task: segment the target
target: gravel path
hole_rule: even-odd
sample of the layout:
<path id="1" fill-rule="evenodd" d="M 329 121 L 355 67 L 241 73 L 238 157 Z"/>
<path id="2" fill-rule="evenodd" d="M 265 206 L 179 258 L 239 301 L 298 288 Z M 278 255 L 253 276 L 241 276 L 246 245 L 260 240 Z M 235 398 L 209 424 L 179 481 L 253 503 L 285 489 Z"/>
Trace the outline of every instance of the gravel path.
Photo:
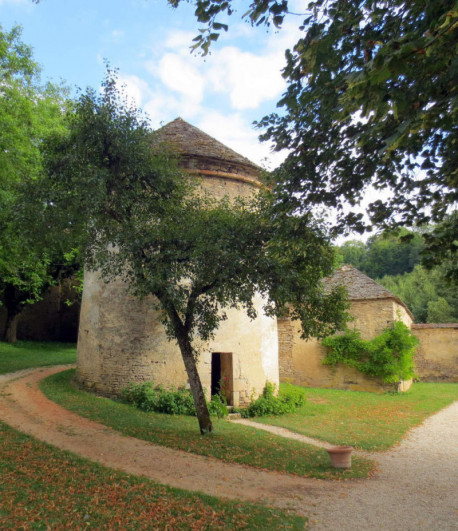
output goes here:
<path id="1" fill-rule="evenodd" d="M 46 399 L 37 386 L 39 380 L 62 369 L 61 366 L 6 375 L 0 378 L 0 419 L 20 430 L 42 440 L 108 466 L 138 475 L 143 475 L 162 483 L 190 490 L 195 490 L 221 497 L 254 501 L 291 509 L 300 514 L 310 516 L 310 529 L 340 531 L 391 530 L 401 528 L 405 531 L 422 529 L 443 531 L 458 530 L 456 502 L 458 459 L 458 402 L 426 420 L 423 425 L 411 431 L 399 447 L 385 453 L 375 455 L 380 471 L 376 477 L 367 480 L 331 481 L 308 479 L 285 474 L 257 470 L 158 446 L 122 435 L 101 425 L 83 418 Z"/>

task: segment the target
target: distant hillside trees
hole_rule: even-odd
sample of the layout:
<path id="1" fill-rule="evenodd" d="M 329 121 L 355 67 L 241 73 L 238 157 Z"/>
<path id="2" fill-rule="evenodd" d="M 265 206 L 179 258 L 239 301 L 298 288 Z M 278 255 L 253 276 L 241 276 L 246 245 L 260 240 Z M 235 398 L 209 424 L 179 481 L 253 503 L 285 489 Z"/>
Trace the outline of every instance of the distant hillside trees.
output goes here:
<path id="1" fill-rule="evenodd" d="M 365 243 L 361 241 L 353 240 L 348 241 L 338 248 L 342 262 L 351 264 L 378 282 L 399 297 L 410 309 L 417 323 L 458 322 L 458 292 L 456 284 L 445 282 L 445 276 L 447 269 L 447 264 L 438 265 L 429 270 L 420 265 L 421 253 L 424 248 L 424 238 L 420 233 L 403 230 L 400 235 L 384 234 L 372 237 Z"/>

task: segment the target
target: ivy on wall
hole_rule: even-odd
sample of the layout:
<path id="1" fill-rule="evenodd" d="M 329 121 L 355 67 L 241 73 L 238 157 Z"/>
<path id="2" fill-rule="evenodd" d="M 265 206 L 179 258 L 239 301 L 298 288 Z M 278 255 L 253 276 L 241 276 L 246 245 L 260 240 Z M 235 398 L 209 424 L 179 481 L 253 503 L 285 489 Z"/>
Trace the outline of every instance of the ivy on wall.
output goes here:
<path id="1" fill-rule="evenodd" d="M 419 342 L 406 325 L 400 321 L 396 321 L 390 326 L 384 329 L 380 335 L 370 340 L 363 340 L 358 330 L 348 330 L 340 335 L 324 338 L 323 345 L 329 349 L 322 363 L 334 366 L 342 364 L 355 368 L 365 374 L 375 377 L 381 378 L 384 383 L 393 383 L 403 380 L 409 380 L 415 376 L 413 358 L 415 354 L 415 349 Z"/>

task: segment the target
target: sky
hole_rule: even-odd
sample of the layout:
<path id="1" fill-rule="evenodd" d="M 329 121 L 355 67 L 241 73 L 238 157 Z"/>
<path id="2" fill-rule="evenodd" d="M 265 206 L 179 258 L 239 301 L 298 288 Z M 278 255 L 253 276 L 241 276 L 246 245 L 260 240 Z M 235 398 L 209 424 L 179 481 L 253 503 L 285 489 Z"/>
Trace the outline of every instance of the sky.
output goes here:
<path id="1" fill-rule="evenodd" d="M 149 115 L 154 130 L 179 116 L 256 163 L 271 170 L 280 163 L 286 154 L 272 153 L 270 144 L 258 142 L 259 130 L 254 129 L 253 122 L 274 111 L 278 100 L 286 87 L 281 72 L 284 62 L 284 51 L 298 40 L 299 17 L 286 23 L 280 32 L 252 27 L 242 20 L 243 6 L 230 19 L 230 30 L 221 36 L 209 55 L 204 58 L 190 51 L 193 39 L 202 25 L 196 22 L 191 5 L 184 3 L 177 9 L 170 8 L 165 0 L 41 0 L 37 5 L 30 0 L 0 0 L 0 23 L 5 31 L 18 24 L 23 27 L 22 40 L 33 48 L 34 59 L 42 66 L 42 80 L 64 81 L 75 94 L 78 87 L 83 90 L 88 86 L 98 88 L 104 76 L 106 62 L 119 69 L 119 76 L 129 96 Z"/>

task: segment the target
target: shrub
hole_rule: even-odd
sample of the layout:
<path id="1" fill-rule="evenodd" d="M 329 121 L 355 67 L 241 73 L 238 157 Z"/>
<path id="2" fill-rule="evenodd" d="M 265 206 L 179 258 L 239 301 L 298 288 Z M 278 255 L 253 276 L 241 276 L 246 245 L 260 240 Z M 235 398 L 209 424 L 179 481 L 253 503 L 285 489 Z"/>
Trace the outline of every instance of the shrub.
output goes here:
<path id="1" fill-rule="evenodd" d="M 183 388 L 166 390 L 161 385 L 155 388 L 153 382 L 147 382 L 139 384 L 130 384 L 122 390 L 121 396 L 124 401 L 135 406 L 139 409 L 148 412 L 155 412 L 171 414 L 179 414 L 195 416 L 196 414 L 192 396 L 190 392 Z"/>
<path id="2" fill-rule="evenodd" d="M 243 418 L 270 415 L 278 415 L 295 412 L 296 408 L 302 406 L 305 402 L 305 391 L 289 384 L 285 385 L 277 397 L 275 393 L 276 386 L 268 381 L 261 396 L 251 402 L 247 408 L 240 411 Z"/>
<path id="3" fill-rule="evenodd" d="M 228 416 L 228 410 L 226 401 L 220 394 L 216 394 L 211 397 L 211 401 L 208 403 L 208 407 L 210 414 L 219 418 L 223 418 Z"/>
<path id="4" fill-rule="evenodd" d="M 381 379 L 386 383 L 393 383 L 415 377 L 413 359 L 418 340 L 404 323 L 397 321 L 388 327 L 378 336 L 371 340 L 362 340 L 359 331 L 347 331 L 341 335 L 325 338 L 322 344 L 329 349 L 323 363 L 330 365 L 344 364 L 355 368 L 361 372 Z"/>
<path id="5" fill-rule="evenodd" d="M 154 387 L 152 381 L 139 384 L 130 384 L 122 390 L 121 395 L 123 401 L 132 405 L 143 411 L 180 415 L 196 416 L 196 412 L 193 399 L 190 391 L 184 388 L 172 388 L 168 390 L 161 386 Z M 215 415 L 221 418 L 228 415 L 228 411 L 225 401 L 218 394 L 212 397 L 211 402 L 207 403 L 211 415 Z"/>

